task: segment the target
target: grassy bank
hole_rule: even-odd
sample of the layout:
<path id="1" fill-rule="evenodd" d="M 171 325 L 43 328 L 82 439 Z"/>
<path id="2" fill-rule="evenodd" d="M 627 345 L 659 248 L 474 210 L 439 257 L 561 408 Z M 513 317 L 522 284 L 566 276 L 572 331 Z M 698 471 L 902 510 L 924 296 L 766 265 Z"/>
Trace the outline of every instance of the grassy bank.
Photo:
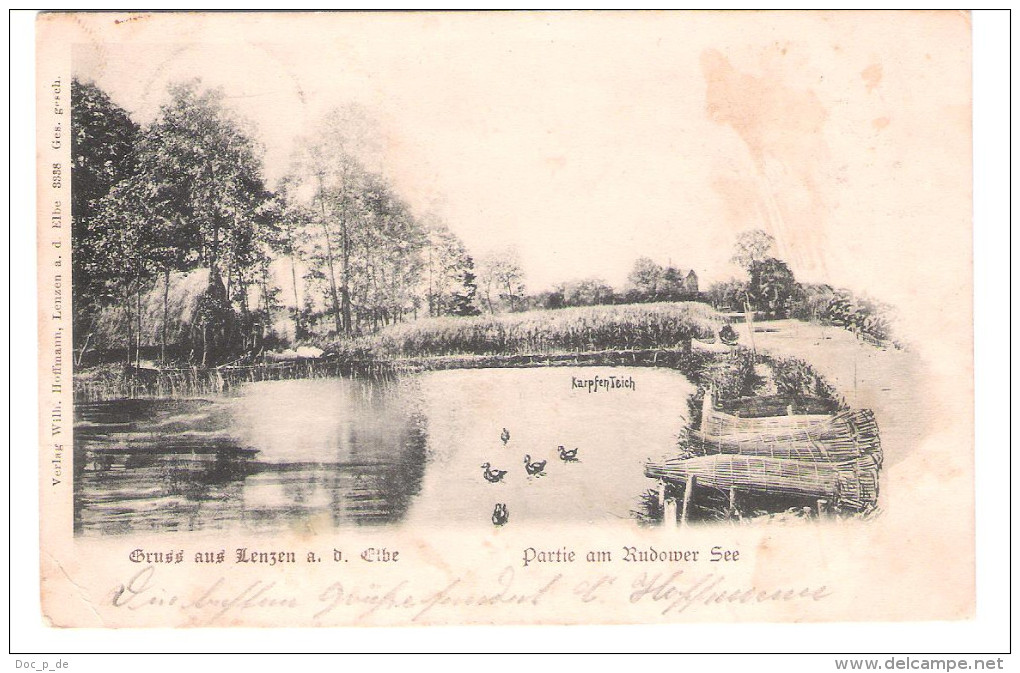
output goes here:
<path id="1" fill-rule="evenodd" d="M 691 302 L 660 303 L 582 307 L 469 317 L 449 317 L 425 319 L 391 326 L 363 341 L 375 356 L 385 358 L 412 358 L 459 355 L 526 355 L 552 353 L 579 353 L 618 350 L 670 349 L 682 347 L 692 339 L 712 337 L 721 324 L 714 309 L 706 304 Z"/>
<path id="2" fill-rule="evenodd" d="M 136 369 L 113 363 L 91 367 L 75 372 L 75 397 L 80 401 L 143 397 L 185 398 L 221 393 L 238 384 L 266 380 L 335 377 L 390 377 L 406 372 L 462 368 L 572 366 L 638 366 L 661 367 L 680 371 L 699 387 L 697 395 L 691 400 L 690 419 L 697 424 L 703 392 L 713 386 L 718 400 L 767 395 L 836 399 L 830 386 L 807 364 L 797 359 L 772 357 L 737 346 L 724 352 L 710 352 L 690 347 L 692 339 L 713 338 L 721 322 L 715 311 L 706 304 L 689 302 L 584 307 L 471 317 L 434 318 L 390 326 L 377 334 L 328 346 L 323 358 L 267 363 L 250 359 L 234 365 L 206 369 L 187 367 L 159 369 Z"/>

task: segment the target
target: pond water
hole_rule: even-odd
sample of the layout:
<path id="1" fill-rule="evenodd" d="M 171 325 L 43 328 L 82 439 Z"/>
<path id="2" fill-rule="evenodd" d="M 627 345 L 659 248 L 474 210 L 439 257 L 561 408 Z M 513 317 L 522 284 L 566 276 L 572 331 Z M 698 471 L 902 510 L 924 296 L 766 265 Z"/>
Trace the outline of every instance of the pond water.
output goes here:
<path id="1" fill-rule="evenodd" d="M 75 416 L 75 529 L 80 533 L 117 533 L 173 530 L 326 531 L 340 527 L 394 523 L 491 526 L 495 504 L 506 505 L 508 526 L 522 523 L 589 522 L 632 518 L 651 482 L 643 474 L 644 461 L 670 452 L 685 421 L 686 400 L 694 388 L 680 373 L 662 369 L 613 367 L 458 370 L 424 373 L 385 382 L 345 379 L 270 381 L 243 385 L 230 394 L 204 400 L 124 400 L 77 406 Z M 593 392 L 571 386 L 573 380 L 597 377 L 634 380 L 634 387 Z M 483 462 L 507 473 L 494 484 L 483 477 Z M 546 463 L 543 475 L 528 475 L 524 456 Z M 576 463 L 560 460 L 558 446 L 578 449 Z"/>

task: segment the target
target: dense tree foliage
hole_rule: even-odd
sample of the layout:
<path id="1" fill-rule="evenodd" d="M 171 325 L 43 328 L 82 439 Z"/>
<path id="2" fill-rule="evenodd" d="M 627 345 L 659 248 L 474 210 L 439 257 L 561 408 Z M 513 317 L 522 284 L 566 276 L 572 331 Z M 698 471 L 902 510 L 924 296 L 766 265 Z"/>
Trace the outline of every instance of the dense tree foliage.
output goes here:
<path id="1" fill-rule="evenodd" d="M 751 262 L 749 271 L 748 298 L 752 306 L 764 313 L 767 318 L 788 318 L 799 289 L 793 274 L 786 263 L 773 257 Z"/>
<path id="2" fill-rule="evenodd" d="M 685 272 L 671 265 L 663 267 L 648 257 L 637 258 L 628 279 L 623 300 L 630 302 L 685 301 L 699 298 L 699 282 L 696 274 L 692 271 Z"/>
<path id="3" fill-rule="evenodd" d="M 569 307 L 602 305 L 615 303 L 616 296 L 612 288 L 600 279 L 586 279 L 578 281 L 558 284 L 555 289 L 544 296 L 542 302 L 543 307 L 552 309 Z"/>
<path id="4" fill-rule="evenodd" d="M 474 267 L 474 261 L 459 238 L 454 234 L 440 221 L 430 217 L 426 238 L 424 255 L 425 259 L 424 273 L 425 295 L 428 316 L 432 317 L 444 315 L 476 315 L 478 310 L 475 304 L 477 292 L 477 278 Z"/>
<path id="5" fill-rule="evenodd" d="M 86 328 L 97 314 L 115 315 L 119 337 L 108 334 L 101 348 L 122 350 L 129 363 L 140 364 L 143 348 L 160 345 L 160 357 L 165 360 L 168 348 L 205 365 L 260 351 L 277 336 L 280 310 L 289 305 L 283 328 L 293 339 L 346 337 L 419 315 L 476 315 L 477 282 L 473 261 L 460 241 L 436 218 L 418 219 L 381 173 L 368 169 L 361 156 L 371 139 L 367 119 L 354 108 L 335 110 L 322 120 L 311 140 L 299 142 L 291 169 L 272 193 L 263 178 L 262 150 L 250 128 L 230 110 L 221 91 L 205 89 L 195 80 L 170 87 L 168 99 L 152 122 L 141 129 L 96 86 L 74 82 L 74 163 L 75 305 L 86 312 L 76 318 L 76 328 Z M 199 270 L 207 280 L 194 296 L 186 329 L 169 337 L 171 279 Z M 162 315 L 156 319 L 147 306 L 162 294 Z M 510 283 L 511 293 L 518 292 L 519 279 Z"/>
<path id="6" fill-rule="evenodd" d="M 71 151 L 72 183 L 72 239 L 76 246 L 72 261 L 72 280 L 75 296 L 74 305 L 75 345 L 81 354 L 91 345 L 96 316 L 110 301 L 109 275 L 115 267 L 95 245 L 78 245 L 101 235 L 97 230 L 104 226 L 96 218 L 99 201 L 109 193 L 111 188 L 131 172 L 133 150 L 139 129 L 124 109 L 114 104 L 106 94 L 93 84 L 73 79 L 71 86 L 72 122 Z"/>

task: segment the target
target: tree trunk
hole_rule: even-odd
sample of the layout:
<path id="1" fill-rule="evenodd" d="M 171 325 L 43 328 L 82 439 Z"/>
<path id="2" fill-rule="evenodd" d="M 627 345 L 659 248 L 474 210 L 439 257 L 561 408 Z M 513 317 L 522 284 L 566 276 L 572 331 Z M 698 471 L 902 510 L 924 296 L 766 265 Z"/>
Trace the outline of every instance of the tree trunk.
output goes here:
<path id="1" fill-rule="evenodd" d="M 494 312 L 493 307 L 491 299 L 491 281 L 487 280 L 485 287 L 485 293 L 486 303 L 491 314 L 495 313 Z"/>
<path id="2" fill-rule="evenodd" d="M 267 265 L 263 263 L 262 270 L 262 277 L 261 286 L 264 306 L 262 318 L 260 322 L 259 341 L 260 348 L 265 341 L 266 329 L 271 319 L 270 314 L 271 309 L 270 304 L 270 299 L 268 290 Z"/>
<path id="3" fill-rule="evenodd" d="M 295 305 L 294 311 L 295 333 L 295 340 L 299 339 L 301 335 L 301 325 L 300 320 L 301 312 L 301 308 L 296 281 L 296 266 L 293 255 L 291 255 L 291 262 L 292 282 Z"/>
<path id="4" fill-rule="evenodd" d="M 231 293 L 233 274 L 233 265 L 228 262 L 227 275 L 225 289 L 226 303 L 232 307 Z"/>
<path id="5" fill-rule="evenodd" d="M 125 344 L 126 354 L 126 363 L 129 368 L 132 362 L 131 351 L 133 336 L 133 324 L 134 318 L 131 309 L 131 299 L 129 286 L 124 286 L 124 301 L 127 331 Z"/>
<path id="6" fill-rule="evenodd" d="M 343 264 L 342 277 L 341 300 L 342 324 L 344 334 L 350 336 L 352 332 L 350 286 L 350 240 L 346 218 L 344 217 L 342 223 L 342 256 Z"/>
<path id="7" fill-rule="evenodd" d="M 75 362 L 76 366 L 80 366 L 83 358 L 88 348 L 93 335 L 93 333 L 89 333 L 86 337 L 85 341 L 77 357 Z"/>
<path id="8" fill-rule="evenodd" d="M 242 272 L 238 272 L 237 286 L 240 295 L 242 351 L 247 350 L 248 346 L 249 340 L 253 338 L 252 331 L 252 322 L 248 302 L 248 284 L 245 280 Z"/>
<path id="9" fill-rule="evenodd" d="M 169 267 L 167 267 L 164 272 L 163 318 L 161 340 L 161 363 L 165 365 L 169 309 L 168 308 L 168 300 L 170 273 Z"/>
<path id="10" fill-rule="evenodd" d="M 327 253 L 327 261 L 330 285 L 330 293 L 333 307 L 334 322 L 338 337 L 341 335 L 343 326 L 340 309 L 336 284 L 332 246 L 326 221 L 326 215 L 325 204 L 322 192 L 321 181 L 320 182 L 320 192 L 319 197 L 322 216 L 320 222 L 325 238 Z"/>
<path id="11" fill-rule="evenodd" d="M 219 248 L 220 242 L 220 217 L 218 212 L 213 212 L 212 222 L 214 226 L 213 233 L 212 242 L 210 246 L 211 249 L 207 256 L 207 260 L 210 272 L 210 280 L 218 275 Z M 208 165 L 211 183 L 215 185 L 215 170 L 211 161 Z"/>
<path id="12" fill-rule="evenodd" d="M 437 314 L 435 305 L 435 301 L 433 293 L 433 269 L 432 250 L 431 241 L 428 248 L 428 294 L 429 316 L 433 318 Z"/>
<path id="13" fill-rule="evenodd" d="M 141 288 L 141 279 L 139 274 L 136 284 L 136 306 L 137 310 L 136 353 L 135 364 L 136 368 L 140 367 L 140 353 L 142 338 L 142 317 Z"/>
<path id="14" fill-rule="evenodd" d="M 342 323 L 343 333 L 349 337 L 352 333 L 350 286 L 350 264 L 351 244 L 347 213 L 347 180 L 345 171 L 344 188 L 341 203 L 341 252 L 343 264 L 342 275 L 341 301 Z"/>

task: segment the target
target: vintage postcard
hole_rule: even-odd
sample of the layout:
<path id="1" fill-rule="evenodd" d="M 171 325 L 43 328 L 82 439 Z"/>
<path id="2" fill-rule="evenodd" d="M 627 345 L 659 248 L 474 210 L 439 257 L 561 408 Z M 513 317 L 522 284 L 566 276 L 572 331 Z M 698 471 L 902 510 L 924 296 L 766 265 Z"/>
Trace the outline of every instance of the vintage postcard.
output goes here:
<path id="1" fill-rule="evenodd" d="M 960 12 L 656 12 L 42 13 L 37 21 L 41 578 L 42 618 L 53 627 L 361 626 L 966 620 L 975 615 L 970 16 Z"/>

